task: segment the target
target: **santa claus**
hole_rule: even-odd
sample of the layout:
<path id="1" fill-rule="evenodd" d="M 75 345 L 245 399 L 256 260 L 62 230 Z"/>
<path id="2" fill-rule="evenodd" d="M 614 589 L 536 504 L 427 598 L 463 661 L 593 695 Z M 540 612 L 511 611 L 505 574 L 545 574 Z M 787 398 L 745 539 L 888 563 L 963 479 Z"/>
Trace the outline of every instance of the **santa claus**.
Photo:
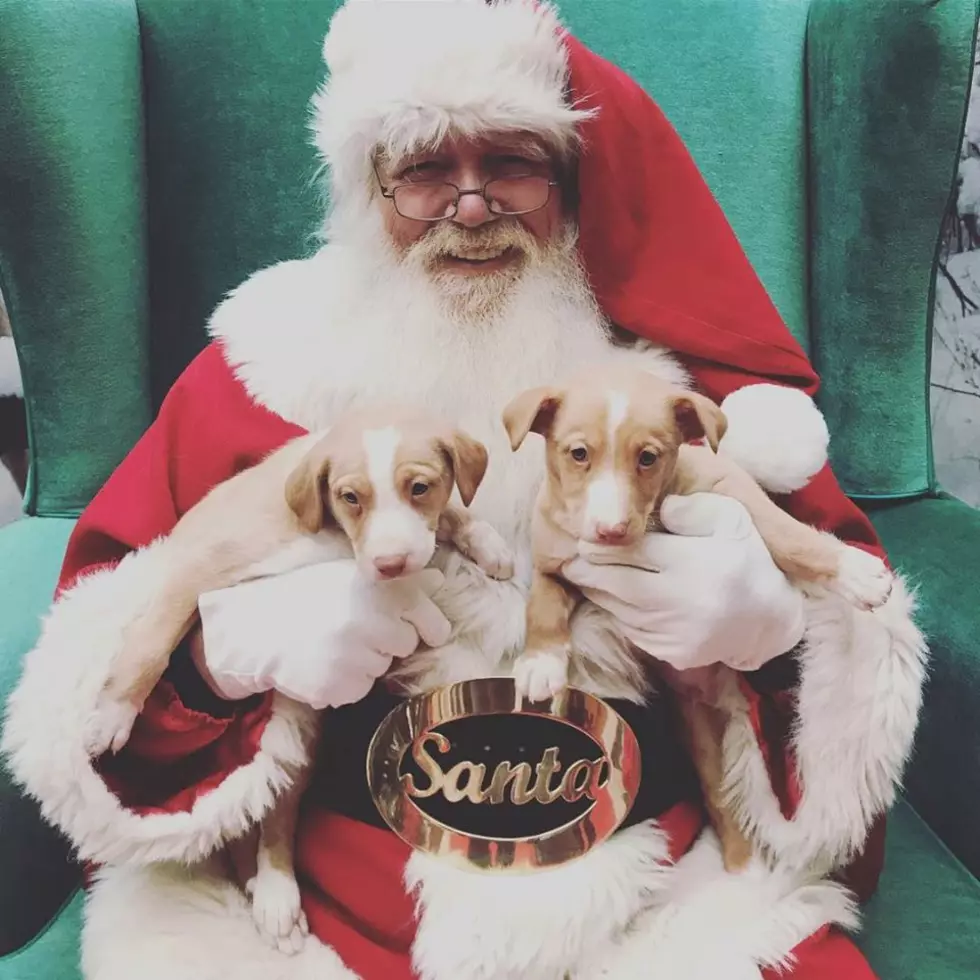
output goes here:
<path id="1" fill-rule="evenodd" d="M 514 580 L 497 583 L 453 552 L 418 587 L 419 602 L 431 595 L 457 627 L 481 636 L 473 661 L 452 668 L 474 676 L 507 671 L 522 643 L 530 510 L 543 469 L 540 452 L 511 453 L 500 414 L 511 395 L 610 355 L 639 357 L 723 403 L 731 426 L 722 448 L 750 469 L 793 515 L 881 555 L 871 524 L 843 495 L 825 462 L 826 433 L 811 401 L 818 379 L 776 312 L 683 145 L 654 103 L 633 81 L 568 35 L 547 3 L 516 0 L 404 3 L 350 1 L 336 13 L 323 47 L 329 78 L 314 100 L 314 131 L 331 190 L 323 244 L 313 257 L 260 270 L 218 306 L 210 325 L 212 341 L 176 383 L 153 424 L 82 515 L 68 548 L 56 598 L 10 703 L 3 744 L 13 772 L 92 867 L 82 948 L 87 980 L 358 977 L 368 980 L 614 980 L 772 977 L 864 979 L 873 973 L 842 930 L 857 924 L 855 900 L 873 889 L 880 864 L 881 818 L 893 800 L 916 726 L 926 654 L 903 582 L 877 611 L 856 611 L 834 595 L 802 595 L 781 576 L 739 504 L 705 495 L 667 501 L 664 533 L 649 534 L 633 567 L 577 558 L 566 570 L 592 602 L 594 640 L 625 635 L 644 652 L 679 669 L 723 662 L 738 669 L 749 709 L 734 718 L 724 739 L 733 801 L 757 849 L 745 871 L 726 874 L 678 739 L 664 720 L 667 698 L 647 698 L 631 721 L 641 745 L 656 732 L 655 768 L 641 807 L 611 838 L 569 864 L 528 876 L 473 875 L 413 850 L 382 823 L 363 786 L 365 748 L 390 699 L 383 678 L 395 658 L 406 664 L 420 642 L 409 609 L 351 603 L 359 584 L 353 561 L 313 565 L 205 597 L 201 627 L 175 654 L 121 753 L 88 758 L 84 730 L 128 619 L 153 594 L 155 543 L 210 488 L 306 430 L 328 427 L 341 411 L 383 396 L 422 401 L 486 443 L 491 463 L 472 509 L 505 536 L 519 558 Z M 280 690 L 328 712 L 295 845 L 300 888 L 283 878 L 279 920 L 259 922 L 287 951 L 263 942 L 247 896 L 226 871 L 226 847 L 258 822 L 308 758 L 302 721 Z"/>

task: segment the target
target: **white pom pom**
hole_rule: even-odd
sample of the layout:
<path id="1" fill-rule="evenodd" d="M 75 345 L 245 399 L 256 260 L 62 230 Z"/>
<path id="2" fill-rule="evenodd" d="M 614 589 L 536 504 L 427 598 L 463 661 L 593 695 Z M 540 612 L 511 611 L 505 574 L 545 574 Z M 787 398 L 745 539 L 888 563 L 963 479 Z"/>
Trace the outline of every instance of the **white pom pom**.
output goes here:
<path id="1" fill-rule="evenodd" d="M 826 464 L 829 434 L 824 417 L 811 398 L 799 390 L 771 384 L 757 384 L 744 387 L 728 396 L 720 406 L 728 421 L 727 431 L 719 445 L 719 451 L 737 463 L 768 491 L 774 493 L 789 493 L 805 486 Z"/>

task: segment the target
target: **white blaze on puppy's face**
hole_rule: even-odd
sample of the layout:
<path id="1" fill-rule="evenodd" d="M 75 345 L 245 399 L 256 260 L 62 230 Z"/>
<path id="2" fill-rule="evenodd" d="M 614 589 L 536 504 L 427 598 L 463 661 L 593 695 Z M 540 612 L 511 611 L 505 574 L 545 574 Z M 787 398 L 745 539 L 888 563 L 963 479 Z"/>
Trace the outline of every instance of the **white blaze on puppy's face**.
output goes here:
<path id="1" fill-rule="evenodd" d="M 587 540 L 614 543 L 626 537 L 631 519 L 630 473 L 617 466 L 617 447 L 620 441 L 619 430 L 628 417 L 630 400 L 624 391 L 610 390 L 605 393 L 605 437 L 598 466 L 594 468 L 587 490 L 581 535 Z"/>
<path id="2" fill-rule="evenodd" d="M 365 572 L 373 578 L 389 578 L 420 570 L 431 558 L 435 548 L 435 530 L 430 527 L 425 514 L 410 502 L 430 493 L 431 485 L 425 474 L 404 472 L 409 462 L 399 457 L 403 445 L 403 433 L 394 426 L 366 431 L 363 436 L 367 475 L 374 491 L 372 505 L 366 515 L 359 537 L 358 558 Z"/>

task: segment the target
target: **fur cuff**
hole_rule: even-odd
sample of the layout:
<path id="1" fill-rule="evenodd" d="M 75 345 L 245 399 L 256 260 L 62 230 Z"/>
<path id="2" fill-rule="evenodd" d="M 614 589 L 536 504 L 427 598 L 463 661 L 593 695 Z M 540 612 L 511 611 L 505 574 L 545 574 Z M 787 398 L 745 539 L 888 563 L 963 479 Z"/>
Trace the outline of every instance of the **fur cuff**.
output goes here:
<path id="1" fill-rule="evenodd" d="M 726 873 L 714 832 L 705 831 L 691 850 L 677 862 L 663 890 L 612 948 L 599 948 L 574 975 L 575 980 L 637 980 L 650 977 L 679 978 L 723 978 L 727 980 L 761 980 L 760 969 L 768 967 L 780 972 L 794 965 L 793 949 L 827 924 L 855 930 L 859 918 L 853 900 L 844 887 L 778 866 L 771 868 L 757 856 L 740 874 Z"/>
<path id="2" fill-rule="evenodd" d="M 81 972 L 85 980 L 216 980 L 221 977 L 232 977 L 236 980 L 362 980 L 344 966 L 337 953 L 310 935 L 299 953 L 289 957 L 265 942 L 256 929 L 249 900 L 216 862 L 189 868 L 167 863 L 144 867 L 104 868 L 96 874 L 86 904 L 81 953 Z"/>
<path id="3" fill-rule="evenodd" d="M 862 849 L 874 819 L 893 805 L 914 740 L 926 672 L 927 646 L 913 619 L 916 602 L 901 579 L 896 578 L 892 594 L 883 606 L 871 612 L 858 611 L 836 596 L 807 598 L 807 630 L 801 654 L 801 680 L 797 695 L 797 726 L 793 742 L 802 797 L 793 819 L 785 820 L 772 789 L 767 770 L 748 716 L 741 710 L 729 726 L 725 741 L 728 792 L 745 829 L 783 864 L 827 872 L 847 864 Z"/>
<path id="4" fill-rule="evenodd" d="M 103 863 L 200 860 L 233 837 L 241 835 L 270 808 L 277 794 L 291 783 L 298 768 L 308 760 L 308 714 L 303 707 L 277 696 L 258 751 L 251 762 L 236 769 L 216 788 L 198 798 L 189 812 L 141 815 L 125 809 L 96 772 L 84 748 L 87 727 L 114 657 L 118 654 L 124 624 L 153 599 L 164 572 L 164 556 L 155 543 L 124 558 L 116 569 L 104 569 L 82 578 L 55 603 L 44 624 L 38 644 L 26 657 L 23 675 L 8 704 L 1 747 L 13 775 L 40 804 L 44 817 L 68 835 L 82 860 Z"/>

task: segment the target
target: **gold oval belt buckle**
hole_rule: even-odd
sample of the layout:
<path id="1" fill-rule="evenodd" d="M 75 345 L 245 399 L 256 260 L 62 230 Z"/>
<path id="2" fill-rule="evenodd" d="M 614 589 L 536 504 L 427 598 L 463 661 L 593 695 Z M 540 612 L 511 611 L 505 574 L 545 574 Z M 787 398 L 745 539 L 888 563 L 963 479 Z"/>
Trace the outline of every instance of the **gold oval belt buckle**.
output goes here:
<path id="1" fill-rule="evenodd" d="M 487 678 L 450 685 L 407 700 L 387 715 L 373 735 L 367 755 L 367 776 L 372 798 L 386 824 L 412 847 L 472 871 L 527 873 L 564 864 L 580 857 L 613 834 L 627 816 L 638 794 L 641 769 L 640 749 L 635 734 L 618 713 L 605 702 L 576 688 L 567 688 L 547 702 L 531 702 L 518 696 L 512 678 Z"/>

